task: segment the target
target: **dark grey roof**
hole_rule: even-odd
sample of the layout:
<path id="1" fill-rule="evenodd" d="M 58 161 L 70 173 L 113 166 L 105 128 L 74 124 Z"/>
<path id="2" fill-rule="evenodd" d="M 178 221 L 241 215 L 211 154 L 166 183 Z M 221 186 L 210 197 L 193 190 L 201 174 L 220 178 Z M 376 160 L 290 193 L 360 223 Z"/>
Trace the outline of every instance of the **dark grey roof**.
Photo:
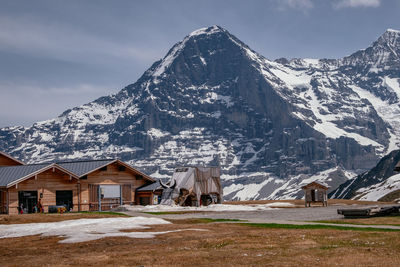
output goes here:
<path id="1" fill-rule="evenodd" d="M 46 167 L 55 164 L 53 163 L 45 163 L 41 164 L 33 164 L 17 166 L 0 166 L 0 187 L 4 187 L 20 179 L 30 175 Z M 90 173 L 100 168 L 116 161 L 116 159 L 106 159 L 104 160 L 94 160 L 78 161 L 62 162 L 58 162 L 53 166 L 58 166 L 64 169 L 68 172 L 77 177 L 81 177 Z M 144 173 L 143 176 L 148 177 Z M 149 179 L 153 179 L 150 176 Z"/>
<path id="2" fill-rule="evenodd" d="M 48 166 L 53 165 L 48 163 L 46 164 L 38 164 L 26 165 L 12 166 L 8 166 L 0 167 L 0 186 L 3 187 L 7 186 L 7 185 L 27 176 L 36 172 Z"/>
<path id="3" fill-rule="evenodd" d="M 109 164 L 116 160 L 112 159 L 107 159 L 105 160 L 91 160 L 85 161 L 65 162 L 57 162 L 57 166 L 58 165 L 67 170 L 75 174 L 79 177 L 81 177 L 101 167 Z"/>
<path id="4" fill-rule="evenodd" d="M 161 180 L 159 179 L 157 179 L 154 183 L 147 185 L 145 185 L 140 187 L 135 191 L 154 191 L 158 189 L 162 189 L 161 185 L 159 181 Z M 162 181 L 165 183 L 167 180 L 167 179 Z"/>

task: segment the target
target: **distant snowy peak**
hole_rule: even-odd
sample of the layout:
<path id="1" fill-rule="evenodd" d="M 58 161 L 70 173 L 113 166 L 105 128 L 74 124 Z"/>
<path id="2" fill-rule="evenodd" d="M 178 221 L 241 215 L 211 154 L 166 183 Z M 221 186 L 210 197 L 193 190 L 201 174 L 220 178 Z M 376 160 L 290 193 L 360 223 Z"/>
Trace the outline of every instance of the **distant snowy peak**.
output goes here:
<path id="1" fill-rule="evenodd" d="M 202 28 L 194 31 L 188 35 L 180 42 L 174 45 L 167 54 L 161 61 L 153 72 L 153 76 L 156 77 L 163 75 L 165 72 L 171 65 L 178 56 L 182 53 L 189 42 L 196 42 L 197 39 L 208 38 L 215 38 L 215 35 L 219 34 L 223 34 L 230 35 L 228 31 L 219 26 L 215 25 L 207 28 Z M 199 54 L 199 60 L 205 65 L 206 63 L 203 57 Z"/>
<path id="2" fill-rule="evenodd" d="M 386 32 L 393 33 L 395 33 L 400 34 L 400 31 L 399 30 L 391 29 L 390 28 L 386 30 Z"/>
<path id="3" fill-rule="evenodd" d="M 386 43 L 391 46 L 395 46 L 399 44 L 400 40 L 400 31 L 392 29 L 387 29 L 389 30 L 386 30 L 384 34 L 383 34 L 379 37 L 378 42 L 385 43 Z"/>
<path id="4" fill-rule="evenodd" d="M 227 32 L 226 30 L 221 27 L 217 25 L 214 25 L 210 27 L 201 28 L 192 32 L 188 35 L 190 37 L 202 35 L 209 35 L 217 33 L 226 32 Z"/>
<path id="5" fill-rule="evenodd" d="M 152 72 L 152 76 L 155 78 L 157 83 L 159 78 L 167 77 L 171 71 L 171 67 L 175 72 L 182 71 L 173 68 L 174 64 L 190 61 L 191 65 L 186 67 L 199 66 L 202 68 L 207 68 L 208 61 L 213 59 L 217 61 L 221 55 L 226 55 L 227 51 L 239 51 L 251 60 L 265 61 L 265 58 L 249 48 L 246 44 L 241 41 L 222 27 L 216 25 L 206 28 L 202 28 L 194 31 L 188 35 L 181 41 L 174 45 L 167 54 L 155 67 Z M 232 49 L 233 46 L 237 49 Z"/>
<path id="6" fill-rule="evenodd" d="M 339 61 L 341 66 L 345 65 L 365 67 L 382 68 L 384 69 L 389 67 L 398 69 L 400 66 L 400 31 L 388 29 L 376 40 L 378 41 L 373 42 L 371 46 L 364 50 L 361 50 L 351 55 L 340 60 Z"/>

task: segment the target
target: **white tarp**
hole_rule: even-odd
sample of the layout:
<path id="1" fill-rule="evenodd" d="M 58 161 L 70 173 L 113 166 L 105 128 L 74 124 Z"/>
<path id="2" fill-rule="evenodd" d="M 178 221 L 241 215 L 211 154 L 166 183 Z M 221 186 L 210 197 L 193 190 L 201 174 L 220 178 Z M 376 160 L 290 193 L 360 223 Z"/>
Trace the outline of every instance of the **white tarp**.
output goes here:
<path id="1" fill-rule="evenodd" d="M 170 188 L 164 188 L 161 204 L 168 205 L 178 204 L 183 205 L 186 199 L 190 198 L 191 204 L 198 206 L 200 205 L 201 197 L 202 195 L 213 196 L 216 203 L 221 203 L 223 195 L 222 187 L 220 181 L 220 169 L 217 167 L 182 167 L 176 169 L 168 185 Z"/>

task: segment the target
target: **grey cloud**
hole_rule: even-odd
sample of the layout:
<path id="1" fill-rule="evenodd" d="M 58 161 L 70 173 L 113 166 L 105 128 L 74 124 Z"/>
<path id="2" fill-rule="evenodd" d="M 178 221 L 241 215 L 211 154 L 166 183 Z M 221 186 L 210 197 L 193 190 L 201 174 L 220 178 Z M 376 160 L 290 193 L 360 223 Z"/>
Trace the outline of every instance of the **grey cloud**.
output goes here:
<path id="1" fill-rule="evenodd" d="M 109 58 L 129 60 L 147 61 L 154 58 L 154 55 L 158 53 L 150 50 L 145 47 L 136 47 L 131 43 L 125 43 L 115 42 L 95 36 L 81 30 L 63 25 L 52 24 L 50 25 L 33 18 L 25 17 L 0 17 L 0 25 L 2 25 L 0 33 L 0 49 L 10 51 L 17 53 L 26 53 L 31 55 L 47 57 L 70 61 L 81 62 L 88 62 L 88 59 L 102 63 Z"/>
<path id="2" fill-rule="evenodd" d="M 371 7 L 375 8 L 380 6 L 381 4 L 381 0 L 340 0 L 335 2 L 334 2 L 333 6 L 336 8 L 348 8 L 367 7 Z"/>

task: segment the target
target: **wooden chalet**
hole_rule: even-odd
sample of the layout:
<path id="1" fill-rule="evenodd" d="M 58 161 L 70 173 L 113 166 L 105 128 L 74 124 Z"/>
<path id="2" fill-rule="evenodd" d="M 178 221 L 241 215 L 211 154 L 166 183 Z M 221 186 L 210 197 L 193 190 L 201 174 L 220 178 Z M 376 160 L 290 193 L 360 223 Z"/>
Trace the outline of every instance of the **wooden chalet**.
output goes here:
<path id="1" fill-rule="evenodd" d="M 302 187 L 302 188 L 305 192 L 305 206 L 308 207 L 315 203 L 322 203 L 323 206 L 328 206 L 327 197 L 327 191 L 329 187 L 323 183 L 318 182 L 314 181 Z"/>
<path id="2" fill-rule="evenodd" d="M 97 211 L 108 210 L 123 204 L 136 204 L 136 198 L 135 193 L 136 189 L 155 180 L 124 162 L 116 159 L 77 161 L 37 164 L 25 164 L 4 153 L 0 153 L 0 212 L 8 214 L 27 213 L 38 212 L 42 206 L 44 213 L 55 207 L 62 206 L 71 211 Z"/>

